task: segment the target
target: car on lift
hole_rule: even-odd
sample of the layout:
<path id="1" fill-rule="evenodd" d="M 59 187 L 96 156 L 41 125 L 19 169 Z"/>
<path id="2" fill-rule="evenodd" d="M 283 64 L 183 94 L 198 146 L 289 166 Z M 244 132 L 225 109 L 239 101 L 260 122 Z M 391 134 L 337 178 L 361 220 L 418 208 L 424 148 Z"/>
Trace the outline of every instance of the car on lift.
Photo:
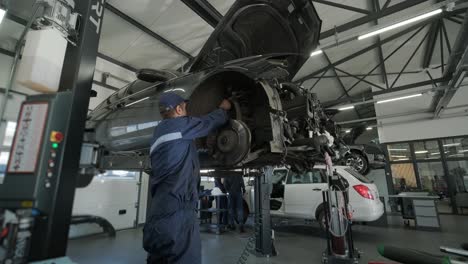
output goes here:
<path id="1" fill-rule="evenodd" d="M 381 169 L 385 168 L 386 164 L 386 158 L 384 153 L 380 146 L 373 143 L 368 144 L 347 145 L 350 150 L 349 154 L 342 160 L 341 164 L 344 165 L 353 167 L 356 171 L 363 175 L 367 175 L 372 169 Z"/>
<path id="2" fill-rule="evenodd" d="M 243 167 L 253 168 L 282 163 L 288 164 L 298 171 L 313 167 L 316 161 L 323 160 L 323 153 L 327 152 L 336 160 L 341 159 L 349 150 L 336 138 L 335 124 L 328 116 L 315 95 L 308 90 L 291 82 L 293 78 L 318 45 L 321 23 L 313 4 L 306 0 L 279 0 L 275 1 L 255 0 L 240 0 L 235 3 L 224 17 L 197 56 L 185 66 L 183 71 L 142 69 L 138 73 L 138 80 L 110 96 L 88 114 L 85 141 L 98 146 L 99 160 L 96 165 L 97 170 L 112 169 L 114 165 L 149 155 L 149 145 L 154 129 L 162 119 L 158 109 L 158 100 L 163 93 L 174 92 L 188 100 L 188 113 L 192 116 L 204 115 L 214 110 L 224 98 L 230 98 L 234 108 L 229 113 L 231 120 L 227 125 L 205 138 L 196 141 L 202 167 L 220 169 Z M 133 168 L 141 168 L 141 159 Z"/>
<path id="3" fill-rule="evenodd" d="M 272 180 L 273 185 L 270 197 L 270 212 L 272 216 L 284 218 L 292 218 L 318 221 L 321 227 L 325 228 L 324 203 L 323 205 L 322 191 L 327 190 L 328 186 L 326 179 L 326 169 L 324 165 L 317 165 L 311 170 L 306 172 L 298 173 L 285 168 L 274 168 Z M 353 168 L 345 166 L 335 166 L 336 172 L 349 183 L 349 203 L 352 220 L 356 222 L 371 222 L 379 219 L 384 214 L 384 206 L 379 197 L 379 193 L 377 187 L 368 179 L 359 173 Z M 250 209 L 254 208 L 253 205 L 254 190 L 251 184 L 248 184 L 247 193 L 245 199 Z"/>

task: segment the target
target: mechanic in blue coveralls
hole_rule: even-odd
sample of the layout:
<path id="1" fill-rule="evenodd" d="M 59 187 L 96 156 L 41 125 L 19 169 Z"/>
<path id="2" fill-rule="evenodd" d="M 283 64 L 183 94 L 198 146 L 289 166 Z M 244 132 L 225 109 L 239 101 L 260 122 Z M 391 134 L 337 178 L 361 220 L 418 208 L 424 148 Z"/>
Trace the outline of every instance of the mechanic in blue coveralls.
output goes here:
<path id="1" fill-rule="evenodd" d="M 144 229 L 143 245 L 145 250 L 149 253 L 147 263 L 184 263 L 197 264 L 201 263 L 201 243 L 196 213 L 195 209 L 198 201 L 199 171 L 199 161 L 194 139 L 206 136 L 226 123 L 228 119 L 227 112 L 231 107 L 229 100 L 223 100 L 218 109 L 202 117 L 188 117 L 186 109 L 186 101 L 177 94 L 169 92 L 160 96 L 159 107 L 163 120 L 156 128 L 152 139 L 150 152 L 152 169 L 152 175 L 150 179 L 152 200 L 150 209 Z"/>

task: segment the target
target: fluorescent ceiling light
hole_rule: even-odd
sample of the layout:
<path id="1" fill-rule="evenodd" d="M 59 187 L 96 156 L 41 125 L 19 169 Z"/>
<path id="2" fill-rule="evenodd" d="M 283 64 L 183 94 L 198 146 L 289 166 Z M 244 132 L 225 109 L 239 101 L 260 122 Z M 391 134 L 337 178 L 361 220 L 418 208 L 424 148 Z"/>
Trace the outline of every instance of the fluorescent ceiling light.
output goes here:
<path id="1" fill-rule="evenodd" d="M 457 152 L 462 153 L 468 152 L 468 150 L 461 150 Z"/>
<path id="2" fill-rule="evenodd" d="M 438 153 L 432 153 L 429 155 L 440 155 L 440 153 L 436 152 Z"/>
<path id="3" fill-rule="evenodd" d="M 397 158 L 409 158 L 407 156 L 397 155 L 391 155 L 392 157 Z"/>
<path id="4" fill-rule="evenodd" d="M 353 104 L 352 106 L 348 106 L 340 108 L 337 110 L 343 111 L 353 109 L 355 108 Z"/>
<path id="5" fill-rule="evenodd" d="M 372 130 L 374 128 L 372 127 L 367 127 L 366 130 Z"/>
<path id="6" fill-rule="evenodd" d="M 6 11 L 0 8 L 0 23 L 1 23 L 6 13 Z"/>
<path id="7" fill-rule="evenodd" d="M 387 149 L 390 151 L 407 151 L 407 149 Z"/>
<path id="8" fill-rule="evenodd" d="M 420 151 L 415 151 L 415 154 L 424 154 L 430 152 L 427 150 L 424 150 Z"/>
<path id="9" fill-rule="evenodd" d="M 442 13 L 443 9 L 438 9 L 433 11 L 432 11 L 409 19 L 389 26 L 382 28 L 366 34 L 362 35 L 358 37 L 358 40 L 366 39 L 366 38 L 380 34 L 385 32 L 391 30 L 410 24 L 427 18 L 438 14 Z"/>
<path id="10" fill-rule="evenodd" d="M 141 99 L 126 105 L 126 107 L 129 107 L 130 106 L 146 100 L 150 98 L 148 97 L 143 98 Z"/>
<path id="11" fill-rule="evenodd" d="M 311 57 L 317 55 L 324 53 L 323 52 L 323 50 L 319 50 L 321 49 L 313 51 L 310 55 Z"/>
<path id="12" fill-rule="evenodd" d="M 443 145 L 445 147 L 449 147 L 458 146 L 462 144 L 460 143 L 452 143 Z"/>
<path id="13" fill-rule="evenodd" d="M 405 159 L 398 159 L 394 161 L 406 161 L 410 159 L 406 158 L 403 158 Z"/>
<path id="14" fill-rule="evenodd" d="M 346 130 L 345 133 L 350 133 L 352 131 L 350 130 Z"/>
<path id="15" fill-rule="evenodd" d="M 422 96 L 422 93 L 418 93 L 420 94 L 416 94 L 405 96 L 389 99 L 381 100 L 382 101 L 377 101 L 377 104 L 380 104 L 390 102 L 402 100 L 416 97 Z"/>

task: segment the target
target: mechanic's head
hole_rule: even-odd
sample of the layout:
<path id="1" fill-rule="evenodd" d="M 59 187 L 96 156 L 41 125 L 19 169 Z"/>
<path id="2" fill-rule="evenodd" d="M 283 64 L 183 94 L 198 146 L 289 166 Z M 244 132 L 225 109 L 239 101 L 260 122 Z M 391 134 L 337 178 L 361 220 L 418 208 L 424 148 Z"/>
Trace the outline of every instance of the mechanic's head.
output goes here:
<path id="1" fill-rule="evenodd" d="M 175 93 L 171 92 L 165 92 L 167 93 L 163 93 L 159 99 L 159 110 L 164 120 L 165 119 L 180 117 L 185 116 L 187 115 L 186 104 L 187 101 L 180 96 Z"/>

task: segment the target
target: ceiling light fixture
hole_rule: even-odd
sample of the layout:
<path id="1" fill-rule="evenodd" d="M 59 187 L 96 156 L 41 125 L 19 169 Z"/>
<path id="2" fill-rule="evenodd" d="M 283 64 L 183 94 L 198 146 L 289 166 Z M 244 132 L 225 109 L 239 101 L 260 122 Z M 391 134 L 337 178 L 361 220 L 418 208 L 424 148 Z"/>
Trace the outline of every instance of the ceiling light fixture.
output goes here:
<path id="1" fill-rule="evenodd" d="M 6 13 L 6 10 L 4 10 L 0 8 L 0 23 L 1 23 Z"/>
<path id="2" fill-rule="evenodd" d="M 338 109 L 339 111 L 343 111 L 350 110 L 355 108 L 354 105 L 349 106 L 343 107 Z"/>
<path id="3" fill-rule="evenodd" d="M 459 153 L 463 153 L 468 152 L 468 148 L 467 150 L 461 150 L 457 152 Z"/>
<path id="4" fill-rule="evenodd" d="M 151 97 L 146 97 L 141 99 L 126 105 L 125 107 L 129 107 L 130 106 L 146 100 L 150 98 Z"/>
<path id="5" fill-rule="evenodd" d="M 419 94 L 416 94 L 405 96 L 389 99 L 388 99 L 377 101 L 377 104 L 380 104 L 390 102 L 402 100 L 416 97 L 422 96 L 422 93 L 417 93 Z"/>
<path id="6" fill-rule="evenodd" d="M 409 151 L 406 149 L 387 149 L 390 151 Z"/>
<path id="7" fill-rule="evenodd" d="M 374 128 L 372 127 L 367 127 L 366 130 L 372 130 Z"/>
<path id="8" fill-rule="evenodd" d="M 409 158 L 407 156 L 397 155 L 391 155 L 392 157 L 397 158 Z"/>
<path id="9" fill-rule="evenodd" d="M 432 153 L 429 155 L 440 155 L 440 153 L 436 152 Z"/>
<path id="10" fill-rule="evenodd" d="M 424 154 L 430 152 L 427 150 L 424 150 L 420 151 L 415 151 L 415 154 Z"/>
<path id="11" fill-rule="evenodd" d="M 452 143 L 443 145 L 445 147 L 449 147 L 458 146 L 462 144 L 460 143 Z"/>
<path id="12" fill-rule="evenodd" d="M 350 130 L 346 130 L 345 133 L 350 133 L 352 131 Z"/>
<path id="13" fill-rule="evenodd" d="M 314 56 L 318 55 L 323 53 L 323 50 L 320 49 L 318 50 L 313 51 L 310 55 L 311 57 Z"/>
<path id="14" fill-rule="evenodd" d="M 379 29 L 363 35 L 359 36 L 358 39 L 359 40 L 365 39 L 385 32 L 391 30 L 410 24 L 430 17 L 439 14 L 443 12 L 443 10 L 441 9 L 436 9 L 436 10 L 417 16 L 403 21 L 383 28 Z"/>

